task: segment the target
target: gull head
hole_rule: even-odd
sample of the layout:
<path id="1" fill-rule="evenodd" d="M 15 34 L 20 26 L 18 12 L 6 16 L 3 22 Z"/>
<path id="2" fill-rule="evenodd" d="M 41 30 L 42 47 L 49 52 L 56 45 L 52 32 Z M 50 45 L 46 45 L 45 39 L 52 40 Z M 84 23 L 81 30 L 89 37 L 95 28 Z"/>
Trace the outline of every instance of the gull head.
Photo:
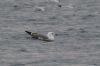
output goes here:
<path id="1" fill-rule="evenodd" d="M 53 41 L 54 39 L 55 33 L 53 32 L 48 32 L 47 36 L 49 40 Z"/>

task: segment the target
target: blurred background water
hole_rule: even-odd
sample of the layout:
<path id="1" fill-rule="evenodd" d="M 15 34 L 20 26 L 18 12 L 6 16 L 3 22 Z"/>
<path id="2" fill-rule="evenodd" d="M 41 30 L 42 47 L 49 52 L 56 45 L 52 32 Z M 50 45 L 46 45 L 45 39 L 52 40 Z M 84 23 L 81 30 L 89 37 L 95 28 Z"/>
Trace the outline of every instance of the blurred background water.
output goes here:
<path id="1" fill-rule="evenodd" d="M 59 7 L 57 6 L 58 4 L 49 0 L 0 0 L 0 66 L 100 66 L 100 0 L 60 0 L 60 5 L 61 3 L 62 7 Z M 24 32 L 25 30 L 29 30 L 34 32 L 47 33 L 48 31 L 52 31 L 56 33 L 55 40 L 54 42 L 46 42 L 38 40 L 33 40 L 28 38 L 31 37 Z M 36 8 L 39 7 L 43 7 L 45 8 L 44 12 Z"/>

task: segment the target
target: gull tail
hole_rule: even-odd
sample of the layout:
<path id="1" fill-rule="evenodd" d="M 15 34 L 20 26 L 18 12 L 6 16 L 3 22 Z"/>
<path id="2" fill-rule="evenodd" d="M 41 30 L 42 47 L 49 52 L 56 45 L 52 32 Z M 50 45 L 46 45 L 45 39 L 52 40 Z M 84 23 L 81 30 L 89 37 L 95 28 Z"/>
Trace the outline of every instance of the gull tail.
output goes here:
<path id="1" fill-rule="evenodd" d="M 27 34 L 32 35 L 32 32 L 28 31 L 25 31 Z"/>

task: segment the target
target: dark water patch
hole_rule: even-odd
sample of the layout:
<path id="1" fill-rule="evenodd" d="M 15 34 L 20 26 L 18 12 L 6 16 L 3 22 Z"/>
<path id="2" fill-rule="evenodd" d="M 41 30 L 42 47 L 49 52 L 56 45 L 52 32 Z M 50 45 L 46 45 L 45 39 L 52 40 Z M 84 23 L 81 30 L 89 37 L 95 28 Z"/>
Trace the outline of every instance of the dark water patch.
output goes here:
<path id="1" fill-rule="evenodd" d="M 44 21 L 44 19 L 36 19 L 32 18 L 34 19 L 28 19 L 25 21 Z"/>
<path id="2" fill-rule="evenodd" d="M 88 15 L 80 16 L 83 18 L 80 18 L 84 20 L 91 19 L 92 19 L 96 17 L 95 15 L 89 14 Z"/>
<path id="3" fill-rule="evenodd" d="M 61 63 L 74 64 L 78 64 L 80 62 L 75 60 L 75 59 L 59 59 L 55 60 L 52 60 L 52 62 Z"/>
<path id="4" fill-rule="evenodd" d="M 94 27 L 99 29 L 100 27 L 99 25 L 97 25 Z"/>
<path id="5" fill-rule="evenodd" d="M 75 17 L 78 15 L 74 14 L 71 14 L 73 15 L 63 15 L 63 17 L 69 20 L 72 20 L 74 16 Z"/>
<path id="6" fill-rule="evenodd" d="M 79 32 L 82 33 L 87 33 L 88 31 L 87 30 L 83 28 L 79 28 Z"/>
<path id="7" fill-rule="evenodd" d="M 18 4 L 16 4 L 11 7 L 14 7 L 10 10 L 14 11 L 18 11 L 21 10 L 21 6 Z"/>
<path id="8" fill-rule="evenodd" d="M 87 32 L 89 33 L 77 33 L 75 36 L 78 38 L 76 39 L 85 40 L 99 40 L 100 38 L 100 34 L 98 34 Z"/>
<path id="9" fill-rule="evenodd" d="M 25 64 L 19 63 L 13 63 L 8 66 L 25 66 Z"/>
<path id="10" fill-rule="evenodd" d="M 35 7 L 33 6 L 37 4 L 34 3 L 29 1 L 27 2 L 23 1 L 25 2 L 22 1 L 18 2 L 19 1 L 15 1 L 12 6 L 15 10 L 20 10 L 24 8 L 32 8 Z"/>
<path id="11" fill-rule="evenodd" d="M 25 34 L 22 35 L 22 34 L 18 35 L 13 35 L 12 34 L 11 39 L 16 40 L 22 40 L 26 39 Z"/>
<path id="12" fill-rule="evenodd" d="M 0 40 L 2 45 L 4 42 L 4 45 L 9 44 L 14 44 L 12 43 L 17 44 L 18 43 L 19 45 L 22 41 L 24 43 L 27 39 L 28 41 L 27 37 L 30 37 L 30 36 L 23 34 L 12 33 L 10 34 L 4 34 L 2 35 L 2 39 Z M 30 40 L 32 38 L 28 39 Z"/>
<path id="13" fill-rule="evenodd" d="M 100 33 L 93 33 L 87 32 L 89 33 L 77 33 L 78 36 L 82 37 L 86 38 L 84 37 L 91 38 L 100 38 Z"/>
<path id="14" fill-rule="evenodd" d="M 69 32 L 69 31 L 73 31 L 77 30 L 73 27 L 69 27 L 69 28 L 65 30 Z"/>
<path id="15" fill-rule="evenodd" d="M 95 66 L 100 66 L 98 64 L 94 63 L 94 64 L 91 65 Z"/>
<path id="16" fill-rule="evenodd" d="M 57 16 L 52 16 L 47 19 L 51 19 L 50 20 L 58 19 Z"/>
<path id="17" fill-rule="evenodd" d="M 0 46 L 10 46 L 11 43 L 12 45 L 12 42 L 11 41 L 7 39 L 8 40 L 1 40 L 0 42 Z"/>
<path id="18" fill-rule="evenodd" d="M 83 46 L 74 46 L 73 44 L 72 49 L 74 51 L 79 51 L 83 49 L 87 49 L 88 48 L 83 48 Z"/>
<path id="19" fill-rule="evenodd" d="M 55 22 L 51 22 L 45 23 L 47 22 L 43 23 L 45 22 L 40 22 L 36 23 L 38 22 L 34 23 L 36 22 L 32 23 L 35 25 L 56 25 L 60 23 Z"/>
<path id="20" fill-rule="evenodd" d="M 10 1 L 4 1 L 0 2 L 0 8 L 9 8 L 14 4 Z"/>
<path id="21" fill-rule="evenodd" d="M 89 29 L 91 28 L 82 27 L 84 28 L 79 27 L 81 28 L 69 28 L 67 29 L 63 32 L 59 34 L 58 35 L 58 36 L 62 36 L 66 38 L 73 38 L 77 40 L 83 40 L 81 41 L 85 40 L 83 41 L 87 40 L 85 41 L 96 40 L 100 40 L 100 32 L 98 31 L 92 31 L 94 30 L 90 31 Z"/>
<path id="22" fill-rule="evenodd" d="M 69 20 L 72 20 L 72 16 L 68 15 L 64 15 L 63 17 Z"/>
<path id="23" fill-rule="evenodd" d="M 27 63 L 28 64 L 36 64 L 45 63 L 49 61 L 47 60 L 37 60 L 39 61 L 35 61 Z"/>
<path id="24" fill-rule="evenodd" d="M 18 49 L 18 52 L 27 52 L 29 51 L 25 48 L 22 48 Z"/>
<path id="25" fill-rule="evenodd" d="M 56 36 L 66 36 L 66 37 L 70 35 L 67 33 L 57 33 Z"/>
<path id="26" fill-rule="evenodd" d="M 100 49 L 100 44 L 95 44 L 93 45 L 96 49 Z"/>
<path id="27" fill-rule="evenodd" d="M 50 63 L 61 63 L 74 64 L 78 64 L 80 62 L 75 60 L 76 59 L 56 59 L 48 60 L 50 59 L 46 60 L 41 60 L 30 62 L 26 63 L 26 65 L 29 64 L 40 64 L 43 63 L 41 64 L 47 63 L 45 64 Z"/>
<path id="28" fill-rule="evenodd" d="M 64 31 L 69 32 L 77 33 L 77 32 L 82 33 L 86 33 L 89 32 L 85 29 L 87 28 L 82 27 L 84 28 L 79 27 L 81 28 L 77 28 L 71 27 L 69 28 Z"/>
<path id="29" fill-rule="evenodd" d="M 29 40 L 33 40 L 34 39 L 30 36 L 31 37 L 24 37 Z"/>

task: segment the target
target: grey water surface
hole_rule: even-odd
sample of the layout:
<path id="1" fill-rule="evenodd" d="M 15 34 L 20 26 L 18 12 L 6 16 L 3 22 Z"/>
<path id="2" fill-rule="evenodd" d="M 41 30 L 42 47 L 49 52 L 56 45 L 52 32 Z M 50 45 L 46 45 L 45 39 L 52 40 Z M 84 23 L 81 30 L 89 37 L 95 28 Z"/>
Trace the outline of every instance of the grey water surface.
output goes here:
<path id="1" fill-rule="evenodd" d="M 60 0 L 60 5 L 61 3 L 62 7 L 58 7 L 58 3 L 53 2 L 49 0 L 0 0 L 0 66 L 100 66 L 100 0 Z M 31 39 L 29 35 L 24 32 L 26 30 L 27 30 L 35 32 L 46 33 L 50 31 L 54 32 L 58 35 L 56 36 L 55 37 L 55 41 L 51 42 L 47 42 L 39 40 Z M 45 7 L 45 11 L 43 11 L 36 9 L 38 7 Z"/>

